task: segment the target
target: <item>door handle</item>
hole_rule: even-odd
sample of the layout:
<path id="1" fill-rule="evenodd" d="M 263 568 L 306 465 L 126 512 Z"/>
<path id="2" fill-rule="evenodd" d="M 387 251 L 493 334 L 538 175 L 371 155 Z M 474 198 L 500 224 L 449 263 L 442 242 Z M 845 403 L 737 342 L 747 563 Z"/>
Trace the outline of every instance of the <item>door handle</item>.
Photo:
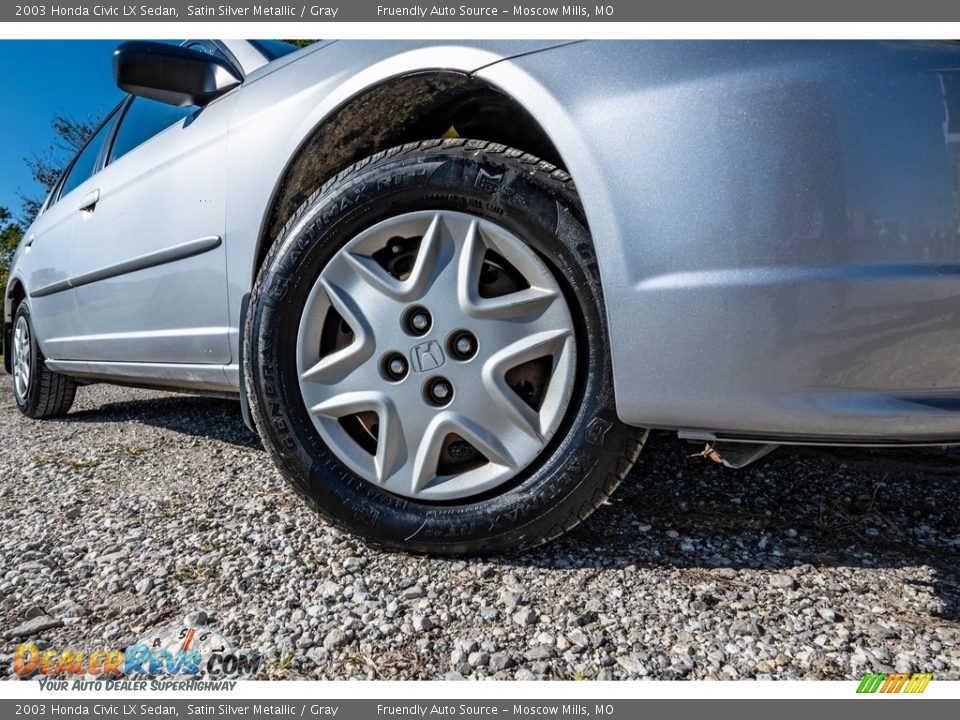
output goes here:
<path id="1" fill-rule="evenodd" d="M 94 210 L 99 199 L 100 194 L 99 189 L 94 189 L 85 196 L 78 210 L 86 212 L 91 212 Z"/>

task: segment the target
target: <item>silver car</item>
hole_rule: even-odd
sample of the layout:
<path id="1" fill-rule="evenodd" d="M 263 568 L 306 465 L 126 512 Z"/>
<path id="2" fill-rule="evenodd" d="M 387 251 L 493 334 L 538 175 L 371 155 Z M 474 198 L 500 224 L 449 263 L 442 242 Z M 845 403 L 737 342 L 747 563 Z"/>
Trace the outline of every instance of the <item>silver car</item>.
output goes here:
<path id="1" fill-rule="evenodd" d="M 14 257 L 6 304 L 7 361 L 19 409 L 34 419 L 66 414 L 79 384 L 100 381 L 239 397 L 245 416 L 294 488 L 328 520 L 380 544 L 416 552 L 461 553 L 514 551 L 535 546 L 575 526 L 607 498 L 638 457 L 648 427 L 672 430 L 731 465 L 742 465 L 779 444 L 944 444 L 960 440 L 960 48 L 950 43 L 730 42 L 320 42 L 301 50 L 273 41 L 189 41 L 181 45 L 125 42 L 112 57 L 118 84 L 127 93 L 58 182 Z"/>

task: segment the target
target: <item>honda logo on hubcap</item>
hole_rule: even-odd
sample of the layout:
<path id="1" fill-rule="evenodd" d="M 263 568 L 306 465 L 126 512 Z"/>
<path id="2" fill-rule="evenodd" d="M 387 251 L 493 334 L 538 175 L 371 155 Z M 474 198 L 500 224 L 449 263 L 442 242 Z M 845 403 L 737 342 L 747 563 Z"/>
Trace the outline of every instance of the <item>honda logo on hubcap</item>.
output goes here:
<path id="1" fill-rule="evenodd" d="M 444 364 L 445 358 L 441 347 L 439 343 L 435 341 L 429 341 L 417 345 L 413 347 L 410 353 L 411 365 L 415 371 L 419 373 L 428 372 L 436 369 Z"/>

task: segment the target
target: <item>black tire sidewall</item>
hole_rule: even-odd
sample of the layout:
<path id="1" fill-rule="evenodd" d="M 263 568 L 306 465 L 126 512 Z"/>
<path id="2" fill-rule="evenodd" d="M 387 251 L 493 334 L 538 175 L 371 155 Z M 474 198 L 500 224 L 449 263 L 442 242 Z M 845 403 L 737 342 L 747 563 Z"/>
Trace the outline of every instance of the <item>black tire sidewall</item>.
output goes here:
<path id="1" fill-rule="evenodd" d="M 620 457 L 603 450 L 611 436 L 627 430 L 616 421 L 599 274 L 579 198 L 568 183 L 553 180 L 500 153 L 438 147 L 410 154 L 398 153 L 356 169 L 316 197 L 278 242 L 261 271 L 251 304 L 246 335 L 252 411 L 265 443 L 297 490 L 325 515 L 338 524 L 377 542 L 410 550 L 439 552 L 500 551 L 525 547 L 561 533 L 578 518 L 615 471 Z M 577 323 L 578 378 L 563 424 L 545 451 L 512 482 L 478 499 L 467 499 L 461 504 L 431 504 L 393 495 L 358 477 L 328 449 L 314 426 L 300 393 L 293 351 L 303 305 L 323 266 L 345 243 L 365 229 L 386 218 L 418 210 L 457 210 L 495 221 L 524 240 L 545 259 L 563 287 Z"/>
<path id="2" fill-rule="evenodd" d="M 39 354 L 39 350 L 30 314 L 29 307 L 26 302 L 20 302 L 14 315 L 13 324 L 14 330 L 11 337 L 15 337 L 15 330 L 18 320 L 23 316 L 26 320 L 30 335 L 30 376 L 26 396 L 22 402 L 14 389 L 15 402 L 22 413 L 29 415 L 38 402 L 39 382 L 38 372 L 42 365 Z M 13 342 L 10 350 L 13 352 Z M 13 363 L 16 357 L 11 357 Z"/>

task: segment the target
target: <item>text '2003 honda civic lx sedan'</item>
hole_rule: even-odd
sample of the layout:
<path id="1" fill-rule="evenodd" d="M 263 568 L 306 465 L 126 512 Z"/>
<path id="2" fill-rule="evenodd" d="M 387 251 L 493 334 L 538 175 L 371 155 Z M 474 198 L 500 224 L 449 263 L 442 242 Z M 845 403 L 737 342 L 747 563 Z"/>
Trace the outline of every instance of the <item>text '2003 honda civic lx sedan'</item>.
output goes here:
<path id="1" fill-rule="evenodd" d="M 742 465 L 778 444 L 945 444 L 960 440 L 960 47 L 949 43 L 729 42 L 320 42 L 301 50 L 272 41 L 189 41 L 181 45 L 125 42 L 112 57 L 118 85 L 127 93 L 60 178 L 15 255 L 6 297 L 7 363 L 19 408 L 34 419 L 67 413 L 78 384 L 100 381 L 239 396 L 245 416 L 294 488 L 326 518 L 377 543 L 418 552 L 460 553 L 520 550 L 547 541 L 575 525 L 606 499 L 637 458 L 649 427 L 710 444 L 727 464 Z"/>

